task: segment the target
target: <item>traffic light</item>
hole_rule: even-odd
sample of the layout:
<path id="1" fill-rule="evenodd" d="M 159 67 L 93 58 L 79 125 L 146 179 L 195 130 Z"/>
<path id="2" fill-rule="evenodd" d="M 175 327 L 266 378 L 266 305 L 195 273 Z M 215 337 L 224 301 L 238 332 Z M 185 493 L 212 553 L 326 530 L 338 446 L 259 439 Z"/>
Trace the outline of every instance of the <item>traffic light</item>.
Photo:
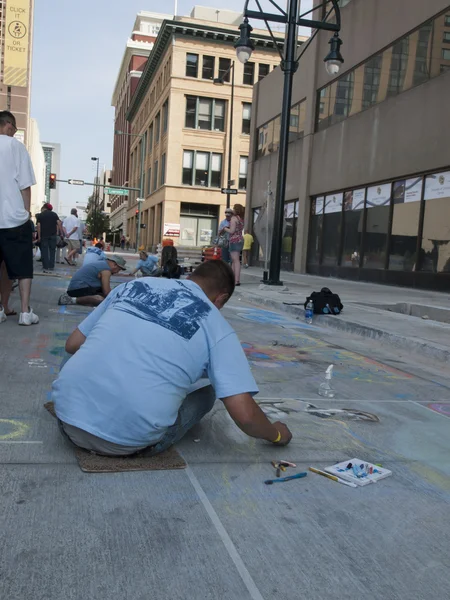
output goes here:
<path id="1" fill-rule="evenodd" d="M 52 173 L 50 173 L 49 180 L 49 188 L 52 189 L 56 189 L 56 174 Z"/>
<path id="2" fill-rule="evenodd" d="M 139 213 L 139 209 L 136 209 L 135 214 L 138 215 Z"/>

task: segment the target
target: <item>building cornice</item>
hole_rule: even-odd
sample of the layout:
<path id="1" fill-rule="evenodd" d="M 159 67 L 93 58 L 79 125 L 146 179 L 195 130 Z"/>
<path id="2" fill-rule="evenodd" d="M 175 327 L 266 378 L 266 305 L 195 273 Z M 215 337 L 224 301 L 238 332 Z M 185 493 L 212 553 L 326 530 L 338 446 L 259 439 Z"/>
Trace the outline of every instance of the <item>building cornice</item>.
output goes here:
<path id="1" fill-rule="evenodd" d="M 231 46 L 239 38 L 240 32 L 236 27 L 230 28 L 200 24 L 187 21 L 173 21 L 165 20 L 162 24 L 161 28 L 148 60 L 137 88 L 131 101 L 126 117 L 128 121 L 132 120 L 136 114 L 142 101 L 143 100 L 169 44 L 172 36 L 177 35 L 196 38 L 200 38 Z M 266 35 L 257 33 L 252 33 L 252 38 L 255 43 L 256 50 L 264 48 L 275 50 L 275 45 L 270 35 Z M 277 45 L 282 51 L 284 39 L 284 35 Z M 299 40 L 299 44 L 304 43 Z"/>

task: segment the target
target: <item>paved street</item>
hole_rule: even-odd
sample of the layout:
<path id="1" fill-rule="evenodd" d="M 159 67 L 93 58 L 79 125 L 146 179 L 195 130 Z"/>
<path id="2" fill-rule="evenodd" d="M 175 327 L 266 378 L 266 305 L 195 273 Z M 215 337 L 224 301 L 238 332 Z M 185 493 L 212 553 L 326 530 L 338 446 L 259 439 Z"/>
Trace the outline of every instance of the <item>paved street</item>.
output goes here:
<path id="1" fill-rule="evenodd" d="M 421 362 L 368 339 L 352 337 L 342 331 L 306 325 L 300 319 L 244 302 L 245 284 L 223 312 L 238 333 L 260 387 L 259 402 L 272 419 L 286 421 L 293 432 L 293 441 L 285 450 L 247 437 L 234 426 L 219 401 L 210 415 L 177 446 L 188 464 L 187 470 L 98 475 L 81 473 L 72 450 L 61 438 L 54 420 L 43 408 L 64 356 L 64 340 L 90 310 L 79 307 L 57 307 L 57 298 L 67 287 L 70 269 L 60 266 L 57 276 L 36 276 L 33 286 L 32 304 L 41 321 L 37 327 L 19 328 L 13 318 L 0 326 L 2 376 L 0 380 L 0 499 L 1 597 L 10 600 L 183 600 L 190 599 L 257 600 L 275 598 L 317 600 L 363 598 L 374 600 L 441 600 L 448 596 L 448 570 L 450 482 L 450 376 L 448 369 L 424 358 Z M 297 463 L 296 473 L 312 466 L 321 468 L 353 457 L 380 464 L 393 471 L 392 477 L 361 489 L 351 489 L 309 472 L 307 478 L 267 487 L 262 481 L 273 476 L 270 460 L 282 458 Z M 328 364 L 335 364 L 335 399 L 323 400 L 316 392 Z M 352 409 L 376 414 L 380 422 L 359 421 L 344 413 L 317 416 L 312 406 L 322 409 Z M 17 291 L 12 304 L 17 309 Z"/>

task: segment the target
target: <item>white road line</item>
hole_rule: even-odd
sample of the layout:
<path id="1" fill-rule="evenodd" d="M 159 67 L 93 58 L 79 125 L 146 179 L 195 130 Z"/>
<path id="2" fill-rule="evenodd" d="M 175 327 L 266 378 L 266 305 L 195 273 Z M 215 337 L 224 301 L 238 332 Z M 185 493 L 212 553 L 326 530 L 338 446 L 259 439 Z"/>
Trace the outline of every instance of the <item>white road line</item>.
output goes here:
<path id="1" fill-rule="evenodd" d="M 417 403 L 416 401 L 405 399 L 386 399 L 382 400 L 372 399 L 356 399 L 340 398 L 334 397 L 332 400 L 320 397 L 312 398 L 291 398 L 281 397 L 277 398 L 271 397 L 265 397 L 255 396 L 255 400 L 258 402 L 265 402 L 269 401 L 274 402 L 283 402 L 292 401 L 316 403 L 325 402 L 332 402 L 333 404 L 340 403 L 349 403 L 353 402 L 364 403 Z M 450 398 L 443 398 L 441 399 L 434 399 L 432 403 L 450 403 Z M 424 405 L 420 404 L 418 405 L 422 406 Z"/>
<path id="2" fill-rule="evenodd" d="M 445 418 L 450 418 L 449 415 L 444 414 L 437 411 L 427 406 L 415 401 L 411 401 L 409 402 L 428 410 L 426 411 L 430 411 L 433 413 Z M 433 405 L 435 403 L 439 403 L 442 401 L 436 400 L 438 401 L 433 401 Z M 441 402 L 444 403 L 448 403 L 448 399 L 447 401 Z"/>
<path id="3" fill-rule="evenodd" d="M 43 441 L 0 441 L 0 444 L 43 444 Z"/>
<path id="4" fill-rule="evenodd" d="M 264 600 L 264 599 L 247 569 L 241 557 L 219 518 L 197 478 L 190 467 L 188 465 L 186 472 L 205 509 L 222 541 L 229 555 L 236 567 L 244 584 L 253 600 Z"/>

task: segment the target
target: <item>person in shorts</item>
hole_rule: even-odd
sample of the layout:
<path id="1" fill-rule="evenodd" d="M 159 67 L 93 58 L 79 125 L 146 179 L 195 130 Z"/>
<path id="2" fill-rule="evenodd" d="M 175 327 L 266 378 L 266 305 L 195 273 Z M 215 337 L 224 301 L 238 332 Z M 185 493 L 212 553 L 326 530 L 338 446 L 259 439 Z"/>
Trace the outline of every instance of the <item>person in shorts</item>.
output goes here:
<path id="1" fill-rule="evenodd" d="M 240 287 L 240 277 L 241 269 L 240 256 L 243 249 L 244 241 L 243 233 L 245 208 L 240 204 L 235 204 L 233 208 L 234 214 L 231 219 L 229 226 L 224 228 L 224 231 L 229 233 L 229 248 L 231 259 L 231 264 L 235 277 L 235 285 Z"/>
<path id="2" fill-rule="evenodd" d="M 105 259 L 100 258 L 94 262 L 82 266 L 75 274 L 70 281 L 67 292 L 61 295 L 58 302 L 59 305 L 64 305 L 77 304 L 85 306 L 97 306 L 102 303 L 111 291 L 111 275 L 116 274 L 125 268 L 126 261 L 120 255 L 114 255 L 109 258 Z"/>
<path id="3" fill-rule="evenodd" d="M 140 271 L 143 277 L 154 276 L 161 276 L 161 270 L 157 266 L 159 259 L 157 255 L 148 254 L 148 253 L 142 250 L 139 254 L 139 260 L 134 270 L 127 275 L 134 276 Z"/>
<path id="4" fill-rule="evenodd" d="M 80 247 L 79 236 L 78 231 L 80 227 L 80 222 L 77 215 L 77 211 L 74 207 L 71 211 L 71 215 L 66 218 L 63 223 L 64 232 L 65 232 L 68 253 L 65 260 L 70 266 L 74 266 L 74 257 L 78 252 Z"/>
<path id="5" fill-rule="evenodd" d="M 19 325 L 27 326 L 39 323 L 38 317 L 29 306 L 33 273 L 33 233 L 30 218 L 31 188 L 36 182 L 30 157 L 24 145 L 13 137 L 17 130 L 15 116 L 8 111 L 0 111 L 0 273 L 0 294 L 1 298 L 0 311 L 0 323 L 4 322 L 8 316 L 16 313 L 8 308 L 9 297 L 12 289 L 12 281 L 19 280 L 19 287 L 21 302 L 21 311 L 19 317 Z"/>

